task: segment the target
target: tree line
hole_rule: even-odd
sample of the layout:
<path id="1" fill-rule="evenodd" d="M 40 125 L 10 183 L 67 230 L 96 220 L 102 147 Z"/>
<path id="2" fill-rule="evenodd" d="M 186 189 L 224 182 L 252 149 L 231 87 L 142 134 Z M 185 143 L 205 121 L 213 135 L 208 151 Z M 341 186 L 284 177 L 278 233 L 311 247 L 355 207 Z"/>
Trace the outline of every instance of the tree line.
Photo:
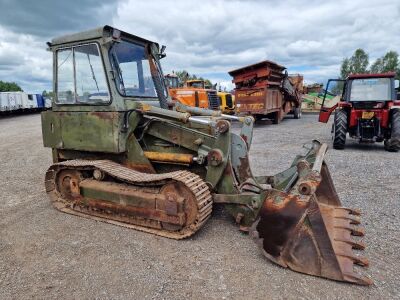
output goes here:
<path id="1" fill-rule="evenodd" d="M 369 55 L 363 49 L 359 48 L 360 49 L 356 49 L 352 56 L 347 58 L 344 58 L 341 65 L 340 73 L 341 79 L 346 79 L 347 76 L 352 73 L 376 73 L 391 72 L 391 71 L 396 73 L 396 79 L 400 79 L 400 71 L 399 54 L 395 51 L 389 51 L 381 57 L 376 59 L 370 66 L 369 63 Z"/>
<path id="2" fill-rule="evenodd" d="M 23 91 L 22 89 L 17 83 L 13 82 L 9 82 L 1 81 L 0 79 L 0 92 L 14 92 Z"/>

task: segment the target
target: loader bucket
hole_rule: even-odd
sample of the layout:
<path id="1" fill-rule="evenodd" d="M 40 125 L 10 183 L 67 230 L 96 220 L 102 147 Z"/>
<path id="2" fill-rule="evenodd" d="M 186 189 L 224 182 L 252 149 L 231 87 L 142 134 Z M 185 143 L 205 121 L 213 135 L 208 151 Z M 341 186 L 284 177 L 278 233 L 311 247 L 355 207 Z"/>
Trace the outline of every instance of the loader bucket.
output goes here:
<path id="1" fill-rule="evenodd" d="M 373 284 L 370 279 L 354 272 L 354 264 L 362 266 L 368 266 L 368 259 L 353 254 L 353 250 L 363 250 L 366 246 L 358 239 L 365 234 L 363 229 L 359 228 L 360 219 L 358 211 L 342 207 L 336 192 L 327 166 L 324 161 L 324 157 L 326 150 L 326 144 L 320 144 L 314 140 L 313 148 L 306 157 L 297 160 L 291 179 L 286 179 L 291 185 L 284 189 L 273 189 L 266 198 L 260 210 L 258 217 L 252 226 L 250 231 L 266 257 L 278 264 L 298 272 L 321 277 L 364 285 Z"/>

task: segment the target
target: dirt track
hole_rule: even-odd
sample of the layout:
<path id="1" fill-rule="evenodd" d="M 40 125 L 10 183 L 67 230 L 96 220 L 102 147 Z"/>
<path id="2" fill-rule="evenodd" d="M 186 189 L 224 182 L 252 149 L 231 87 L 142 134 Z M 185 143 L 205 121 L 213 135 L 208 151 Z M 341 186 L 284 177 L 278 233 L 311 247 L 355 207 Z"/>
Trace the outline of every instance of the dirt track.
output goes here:
<path id="1" fill-rule="evenodd" d="M 387 299 L 400 298 L 400 257 L 399 253 L 400 235 L 400 153 L 386 153 L 381 145 L 360 145 L 350 140 L 345 151 L 330 150 L 327 160 L 340 197 L 345 206 L 360 208 L 363 212 L 363 223 L 367 232 L 365 240 L 368 247 L 365 252 L 372 264 L 367 273 L 376 283 L 369 288 L 335 282 L 296 273 L 274 265 L 265 259 L 248 235 L 241 234 L 231 218 L 220 209 L 214 212 L 213 217 L 195 236 L 183 241 L 175 241 L 61 213 L 52 208 L 44 191 L 43 180 L 45 171 L 51 162 L 51 151 L 42 147 L 40 118 L 38 114 L 31 115 L 0 118 L 0 299 L 44 298 L 183 299 L 243 299 L 288 298 L 318 299 L 323 298 L 352 299 Z M 281 125 L 256 126 L 251 153 L 251 162 L 255 175 L 272 174 L 287 167 L 296 154 L 302 151 L 301 145 L 314 139 L 330 143 L 330 125 L 318 124 L 315 115 L 305 115 L 301 120 L 285 119 Z"/>

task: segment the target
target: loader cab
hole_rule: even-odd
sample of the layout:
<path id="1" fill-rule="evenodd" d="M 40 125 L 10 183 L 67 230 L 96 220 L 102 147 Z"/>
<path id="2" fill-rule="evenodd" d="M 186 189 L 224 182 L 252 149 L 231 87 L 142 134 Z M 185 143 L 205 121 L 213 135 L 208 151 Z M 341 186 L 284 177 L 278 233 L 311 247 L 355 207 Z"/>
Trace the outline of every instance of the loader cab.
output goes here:
<path id="1" fill-rule="evenodd" d="M 169 74 L 165 75 L 165 80 L 168 87 L 169 88 L 179 88 L 179 77 L 174 74 Z"/>
<path id="2" fill-rule="evenodd" d="M 158 105 L 159 94 L 164 97 L 169 96 L 163 78 L 159 59 L 164 56 L 160 52 L 158 44 L 105 25 L 98 29 L 54 39 L 48 44 L 53 54 L 53 87 L 55 94 L 53 105 L 53 111 L 87 111 L 91 110 L 106 111 L 118 111 L 132 109 L 135 101 L 146 101 L 153 105 Z"/>
<path id="3" fill-rule="evenodd" d="M 204 80 L 187 80 L 185 83 L 185 87 L 195 88 L 204 89 L 206 88 L 206 85 Z"/>
<path id="4" fill-rule="evenodd" d="M 120 153 L 126 151 L 126 138 L 129 133 L 125 131 L 128 113 L 137 108 L 140 102 L 144 102 L 154 106 L 160 106 L 161 98 L 166 101 L 168 94 L 164 80 L 159 59 L 165 56 L 159 49 L 158 44 L 124 32 L 109 26 L 105 26 L 100 28 L 54 39 L 48 43 L 49 50 L 53 52 L 53 89 L 55 93 L 52 105 L 52 110 L 42 114 L 42 128 L 44 145 L 56 149 L 59 156 L 63 149 L 78 151 L 95 151 L 113 153 Z"/>

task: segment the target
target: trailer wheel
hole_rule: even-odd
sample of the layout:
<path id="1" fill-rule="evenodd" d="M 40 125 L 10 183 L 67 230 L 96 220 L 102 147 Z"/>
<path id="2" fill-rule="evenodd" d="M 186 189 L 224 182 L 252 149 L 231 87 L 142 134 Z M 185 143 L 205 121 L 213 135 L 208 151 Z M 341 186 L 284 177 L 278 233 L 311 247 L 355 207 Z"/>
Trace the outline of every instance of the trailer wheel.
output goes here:
<path id="1" fill-rule="evenodd" d="M 295 107 L 293 112 L 294 116 L 294 119 L 300 119 L 302 114 L 301 109 L 301 107 Z"/>
<path id="2" fill-rule="evenodd" d="M 339 150 L 344 149 L 346 140 L 347 130 L 347 113 L 343 110 L 337 110 L 335 113 L 334 117 L 333 130 L 332 136 L 333 142 L 333 148 Z"/>
<path id="3" fill-rule="evenodd" d="M 392 110 L 391 119 L 391 137 L 389 140 L 385 140 L 384 145 L 385 150 L 391 152 L 396 152 L 400 150 L 400 109 L 394 109 Z"/>
<path id="4" fill-rule="evenodd" d="M 278 110 L 277 112 L 273 113 L 272 124 L 279 124 L 281 122 L 280 113 Z"/>

